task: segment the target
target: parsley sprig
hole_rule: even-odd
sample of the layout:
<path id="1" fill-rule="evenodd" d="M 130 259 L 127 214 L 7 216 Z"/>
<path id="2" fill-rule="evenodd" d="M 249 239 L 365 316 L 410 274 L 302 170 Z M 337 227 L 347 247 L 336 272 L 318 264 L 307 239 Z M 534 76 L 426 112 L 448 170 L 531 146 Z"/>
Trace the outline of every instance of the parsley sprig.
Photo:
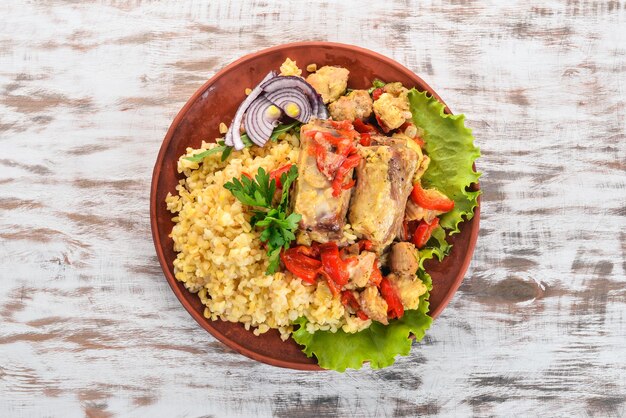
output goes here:
<path id="1" fill-rule="evenodd" d="M 381 88 L 385 86 L 387 84 L 379 79 L 374 79 L 373 83 L 372 81 L 372 86 L 369 90 L 368 88 L 368 93 L 371 94 L 377 88 Z"/>
<path id="2" fill-rule="evenodd" d="M 261 241 L 266 243 L 269 262 L 266 274 L 272 274 L 278 270 L 280 252 L 282 248 L 288 249 L 290 244 L 295 238 L 295 231 L 301 218 L 300 214 L 292 213 L 287 215 L 289 202 L 289 188 L 298 176 L 297 165 L 292 165 L 288 172 L 282 174 L 280 179 L 282 187 L 279 203 L 275 204 L 274 197 L 277 187 L 275 179 L 271 179 L 269 174 L 263 168 L 259 168 L 254 179 L 244 176 L 239 179 L 233 178 L 231 182 L 224 183 L 224 187 L 232 193 L 240 202 L 254 208 L 250 223 L 254 227 L 263 228 L 260 237 Z"/>

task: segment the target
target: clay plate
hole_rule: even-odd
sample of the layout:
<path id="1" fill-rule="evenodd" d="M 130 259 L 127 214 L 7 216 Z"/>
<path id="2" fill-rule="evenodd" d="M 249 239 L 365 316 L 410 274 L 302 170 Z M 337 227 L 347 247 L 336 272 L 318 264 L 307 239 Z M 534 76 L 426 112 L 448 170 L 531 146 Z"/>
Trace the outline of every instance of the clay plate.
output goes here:
<path id="1" fill-rule="evenodd" d="M 344 66 L 350 70 L 349 88 L 368 88 L 375 78 L 387 81 L 400 81 L 406 86 L 428 91 L 443 102 L 439 96 L 419 77 L 403 66 L 384 56 L 362 48 L 344 44 L 321 42 L 300 42 L 273 47 L 243 57 L 224 68 L 202 86 L 188 101 L 176 116 L 163 141 L 154 169 L 151 188 L 150 211 L 152 233 L 158 258 L 167 280 L 179 300 L 195 320 L 217 339 L 238 352 L 253 359 L 272 365 L 302 370 L 322 370 L 316 363 L 315 358 L 307 358 L 293 339 L 283 342 L 275 329 L 258 337 L 238 323 L 208 320 L 203 315 L 204 307 L 196 294 L 192 294 L 174 277 L 173 262 L 176 256 L 170 234 L 174 224 L 164 202 L 167 193 L 176 194 L 175 187 L 181 177 L 176 171 L 177 161 L 188 146 L 198 147 L 202 140 L 212 140 L 220 136 L 218 126 L 221 121 L 229 123 L 243 98 L 245 88 L 254 86 L 271 70 L 277 70 L 286 57 L 296 60 L 301 68 L 313 62 L 320 67 L 327 64 Z M 448 240 L 454 246 L 450 255 L 441 263 L 431 260 L 426 266 L 433 279 L 434 286 L 430 299 L 430 316 L 437 317 L 449 301 L 461 283 L 470 261 L 477 237 L 479 224 L 479 208 L 477 206 L 473 220 L 461 224 L 461 232 Z"/>

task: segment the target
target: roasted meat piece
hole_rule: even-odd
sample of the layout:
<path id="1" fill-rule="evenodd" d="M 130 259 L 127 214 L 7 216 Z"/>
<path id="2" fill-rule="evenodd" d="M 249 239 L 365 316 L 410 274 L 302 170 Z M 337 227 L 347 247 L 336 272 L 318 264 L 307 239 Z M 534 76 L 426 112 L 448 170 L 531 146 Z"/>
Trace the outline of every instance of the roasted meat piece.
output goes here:
<path id="1" fill-rule="evenodd" d="M 341 241 L 352 189 L 344 190 L 337 196 L 333 196 L 332 179 L 332 172 L 333 162 L 337 155 L 327 151 L 325 163 L 321 164 L 317 161 L 315 150 L 317 145 L 315 136 L 323 132 L 329 133 L 333 135 L 340 135 L 330 122 L 319 120 L 314 120 L 301 128 L 301 149 L 298 164 L 298 176 L 295 187 L 293 211 L 302 215 L 297 239 L 297 243 L 309 245 L 313 241 L 324 243 L 330 241 Z M 353 170 L 351 168 L 346 176 L 352 177 Z M 321 167 L 324 172 L 320 171 Z"/>
<path id="2" fill-rule="evenodd" d="M 388 306 L 387 303 L 379 293 L 377 286 L 370 286 L 361 292 L 359 300 L 361 308 L 366 315 L 371 319 L 380 322 L 386 326 L 388 323 L 387 310 Z"/>
<path id="3" fill-rule="evenodd" d="M 322 99 L 325 104 L 336 100 L 346 92 L 349 71 L 345 68 L 332 66 L 324 66 L 312 74 L 307 77 L 306 81 L 313 86 L 316 91 L 322 96 Z"/>
<path id="4" fill-rule="evenodd" d="M 388 132 L 401 126 L 406 121 L 412 117 L 409 107 L 408 94 L 408 90 L 403 87 L 401 83 L 388 83 L 383 88 L 384 93 L 373 103 L 373 110 L 377 117 L 379 124 L 384 131 Z"/>
<path id="5" fill-rule="evenodd" d="M 419 299 L 427 290 L 426 285 L 414 275 L 410 276 L 406 275 L 400 276 L 392 273 L 387 276 L 387 278 L 396 291 L 405 309 L 417 309 L 419 306 Z"/>
<path id="6" fill-rule="evenodd" d="M 412 189 L 412 179 L 417 166 L 417 153 L 402 143 L 393 141 L 388 145 L 381 145 L 358 148 L 362 158 L 356 172 L 356 185 L 350 208 L 349 217 L 353 230 L 372 242 L 374 251 L 380 252 L 392 242 L 401 228 L 407 199 Z"/>
<path id="7" fill-rule="evenodd" d="M 347 268 L 350 276 L 350 281 L 346 288 L 358 288 L 365 287 L 369 281 L 374 268 L 374 266 L 376 259 L 376 254 L 368 251 L 364 251 L 356 256 L 356 263 L 352 264 Z"/>
<path id="8" fill-rule="evenodd" d="M 329 107 L 330 114 L 334 120 L 339 121 L 344 120 L 353 121 L 358 118 L 359 119 L 368 118 L 372 113 L 372 100 L 369 93 L 365 90 L 354 90 L 347 95 L 340 97 L 338 100 L 330 104 Z"/>
<path id="9" fill-rule="evenodd" d="M 389 266 L 391 271 L 400 275 L 414 276 L 418 269 L 419 263 L 417 250 L 413 244 L 409 242 L 399 242 L 392 245 L 389 260 Z"/>

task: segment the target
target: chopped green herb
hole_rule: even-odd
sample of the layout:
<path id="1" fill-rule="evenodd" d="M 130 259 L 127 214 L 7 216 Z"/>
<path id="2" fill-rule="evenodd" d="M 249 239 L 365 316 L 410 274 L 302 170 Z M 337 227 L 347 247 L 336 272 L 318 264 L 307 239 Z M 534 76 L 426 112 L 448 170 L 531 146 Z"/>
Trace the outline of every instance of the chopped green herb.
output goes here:
<path id="1" fill-rule="evenodd" d="M 285 133 L 294 128 L 300 125 L 301 123 L 297 121 L 295 121 L 289 124 L 283 124 L 279 125 L 274 129 L 272 134 L 270 138 L 272 141 L 276 141 L 281 134 Z"/>
<path id="2" fill-rule="evenodd" d="M 254 144 L 249 138 L 246 133 L 242 133 L 241 136 L 242 141 L 245 146 L 245 148 L 248 148 L 254 145 Z"/>
<path id="3" fill-rule="evenodd" d="M 194 162 L 202 162 L 204 158 L 217 153 L 222 153 L 221 157 L 221 161 L 225 161 L 231 154 L 233 150 L 233 147 L 225 145 L 225 142 L 222 140 L 217 142 L 219 146 L 199 153 L 189 157 L 185 157 L 185 159 Z M 297 121 L 291 123 L 278 125 L 274 130 L 270 138 L 272 141 L 276 141 L 280 135 L 300 125 L 301 123 Z M 251 147 L 253 143 L 245 133 L 240 136 L 246 148 Z M 299 138 L 299 133 L 297 133 L 297 134 Z"/>
<path id="4" fill-rule="evenodd" d="M 377 88 L 381 88 L 385 86 L 386 84 L 386 83 L 378 79 L 374 79 L 372 83 L 372 86 L 369 90 L 368 88 L 368 93 L 371 94 Z"/>
<path id="5" fill-rule="evenodd" d="M 229 146 L 225 146 L 225 148 L 222 153 L 221 160 L 222 162 L 226 160 L 230 155 L 232 152 L 234 148 Z"/>
<path id="6" fill-rule="evenodd" d="M 218 153 L 222 152 L 222 161 L 225 161 L 224 154 L 227 148 L 232 148 L 226 146 L 223 141 L 218 141 L 219 146 L 209 149 L 189 157 L 187 157 L 184 159 L 194 162 L 200 162 L 206 157 Z"/>
<path id="7" fill-rule="evenodd" d="M 295 238 L 295 231 L 301 218 L 300 214 L 292 213 L 288 215 L 289 191 L 291 185 L 298 176 L 297 165 L 292 165 L 288 172 L 281 174 L 282 192 L 278 204 L 273 203 L 275 193 L 277 188 L 276 183 L 263 168 L 259 168 L 254 180 L 246 176 L 242 176 L 241 179 L 234 178 L 223 186 L 228 190 L 242 203 L 254 207 L 253 215 L 250 222 L 252 226 L 262 228 L 261 241 L 267 243 L 267 252 L 269 259 L 269 264 L 265 274 L 272 274 L 278 270 L 280 252 L 282 248 L 288 249 L 290 244 Z"/>

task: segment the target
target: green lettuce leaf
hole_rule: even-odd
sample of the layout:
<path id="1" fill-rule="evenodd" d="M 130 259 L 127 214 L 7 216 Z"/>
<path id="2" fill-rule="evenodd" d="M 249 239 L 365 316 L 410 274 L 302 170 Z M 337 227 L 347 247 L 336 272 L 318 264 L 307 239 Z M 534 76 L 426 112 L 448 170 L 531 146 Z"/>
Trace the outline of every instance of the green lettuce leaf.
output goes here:
<path id="1" fill-rule="evenodd" d="M 448 254 L 452 246 L 446 241 L 446 232 L 440 225 L 432 232 L 430 240 L 427 243 L 425 248 L 420 251 L 420 259 L 422 260 L 431 258 L 435 255 L 439 261 L 442 261 L 444 257 Z"/>
<path id="2" fill-rule="evenodd" d="M 300 318 L 295 322 L 301 326 L 291 335 L 296 342 L 304 346 L 303 352 L 310 357 L 315 354 L 320 367 L 342 372 L 349 368 L 360 369 L 365 361 L 370 361 L 370 367 L 374 369 L 386 367 L 394 364 L 396 355 L 408 355 L 412 342 L 409 335 L 414 334 L 417 341 L 421 340 L 432 323 L 432 319 L 427 314 L 429 305 L 428 298 L 430 292 L 426 292 L 420 299 L 419 307 L 415 310 L 407 310 L 402 318 L 398 320 L 391 320 L 389 325 L 385 326 L 377 322 L 373 322 L 369 328 L 357 333 L 347 333 L 341 330 L 334 333 L 327 331 L 317 331 L 311 335 L 306 329 L 307 318 Z M 432 289 L 432 281 L 430 277 L 423 269 L 417 275 L 426 285 L 428 289 Z"/>
<path id="3" fill-rule="evenodd" d="M 440 227 L 435 229 L 426 247 L 420 251 L 420 267 L 416 275 L 427 285 L 428 290 L 432 290 L 432 281 L 423 265 L 426 260 L 436 257 L 441 261 L 449 252 L 451 247 L 446 240 L 446 229 L 453 233 L 458 232 L 458 225 L 464 219 L 472 219 L 479 192 L 467 191 L 467 187 L 478 180 L 480 174 L 473 169 L 473 162 L 480 154 L 478 149 L 473 144 L 473 137 L 470 130 L 464 126 L 464 115 L 446 115 L 442 104 L 432 97 L 413 89 L 408 93 L 414 124 L 424 130 L 425 149 L 431 159 L 430 165 L 423 177 L 424 187 L 434 187 L 456 201 L 454 210 L 441 216 Z M 429 303 L 429 291 L 420 298 L 418 310 L 407 310 L 400 320 L 392 320 L 387 327 L 375 321 L 368 329 L 350 335 L 340 330 L 335 333 L 327 331 L 317 331 L 312 334 L 306 331 L 307 318 L 300 318 L 295 323 L 301 326 L 292 334 L 295 341 L 304 346 L 303 352 L 309 357 L 315 355 L 321 367 L 343 372 L 348 368 L 360 369 L 365 361 L 369 361 L 372 368 L 381 368 L 393 364 L 397 355 L 408 355 L 412 342 L 409 338 L 411 334 L 415 335 L 417 341 L 421 340 L 433 321 L 428 315 Z"/>
<path id="4" fill-rule="evenodd" d="M 481 175 L 473 169 L 473 163 L 480 155 L 479 149 L 474 145 L 471 130 L 464 125 L 464 115 L 449 115 L 444 112 L 444 105 L 426 93 L 412 89 L 408 95 L 414 124 L 424 130 L 425 151 L 432 160 L 422 179 L 424 187 L 434 187 L 455 201 L 454 209 L 440 217 L 440 224 L 452 234 L 459 232 L 458 225 L 464 218 L 470 220 L 473 216 L 473 211 L 477 204 L 477 198 L 481 191 L 468 191 L 467 187 L 476 182 Z"/>

